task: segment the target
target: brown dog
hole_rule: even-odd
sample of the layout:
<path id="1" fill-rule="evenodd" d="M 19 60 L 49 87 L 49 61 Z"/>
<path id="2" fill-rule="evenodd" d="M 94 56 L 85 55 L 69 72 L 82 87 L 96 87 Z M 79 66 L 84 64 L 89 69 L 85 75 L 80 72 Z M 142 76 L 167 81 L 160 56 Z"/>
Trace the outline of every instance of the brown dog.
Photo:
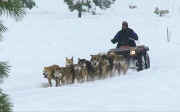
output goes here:
<path id="1" fill-rule="evenodd" d="M 72 66 L 74 62 L 73 57 L 70 59 L 69 60 L 66 56 L 66 67 L 71 66 Z"/>
<path id="2" fill-rule="evenodd" d="M 63 77 L 62 77 L 61 81 L 63 85 L 69 84 L 73 84 L 74 83 L 75 75 L 73 66 L 69 66 L 67 67 L 61 67 L 60 72 L 59 70 L 60 75 L 61 73 Z"/>
<path id="3" fill-rule="evenodd" d="M 48 79 L 48 83 L 51 88 L 52 86 L 52 82 L 51 81 L 52 79 L 56 81 L 56 86 L 60 85 L 59 84 L 59 78 L 62 76 L 58 76 L 61 74 L 58 75 L 54 74 L 56 70 L 60 70 L 60 67 L 57 65 L 51 65 L 53 66 L 44 67 L 43 73 L 44 77 Z"/>
<path id="4" fill-rule="evenodd" d="M 78 82 L 76 83 L 80 83 L 84 82 L 84 79 L 82 73 L 82 67 L 78 64 L 74 64 L 73 66 L 74 70 L 75 80 Z"/>
<path id="5" fill-rule="evenodd" d="M 101 78 L 103 79 L 107 77 L 112 75 L 113 63 L 112 58 L 111 60 L 111 56 L 110 58 L 107 54 L 99 54 L 95 55 L 91 55 L 91 62 L 94 67 L 94 68 L 96 72 L 96 74 L 98 77 L 98 78 L 102 79 Z"/>
<path id="6" fill-rule="evenodd" d="M 128 62 L 125 57 L 120 55 L 116 55 L 115 53 L 112 53 L 108 55 L 113 59 L 113 72 L 118 72 L 119 76 L 121 73 L 121 69 L 123 73 L 123 74 L 127 74 L 126 73 L 128 69 Z"/>

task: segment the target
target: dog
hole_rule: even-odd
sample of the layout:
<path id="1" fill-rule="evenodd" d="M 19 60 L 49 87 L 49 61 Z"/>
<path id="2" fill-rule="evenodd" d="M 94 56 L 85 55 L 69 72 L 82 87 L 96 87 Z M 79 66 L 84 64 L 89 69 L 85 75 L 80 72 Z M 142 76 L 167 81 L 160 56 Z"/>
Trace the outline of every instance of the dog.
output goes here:
<path id="1" fill-rule="evenodd" d="M 78 66 L 79 64 L 81 68 L 81 72 L 85 79 L 85 81 L 90 81 L 94 80 L 94 75 L 95 71 L 90 61 L 89 61 L 85 59 L 80 59 L 79 57 L 78 62 Z"/>
<path id="2" fill-rule="evenodd" d="M 128 66 L 128 61 L 124 56 L 118 55 L 114 53 L 108 54 L 109 56 L 109 58 L 110 56 L 113 62 L 113 71 L 114 73 L 118 72 L 119 76 L 121 73 L 121 69 L 124 75 L 125 75 L 128 69 L 129 64 Z"/>
<path id="3" fill-rule="evenodd" d="M 56 70 L 60 70 L 61 68 L 57 65 L 51 65 L 53 66 L 44 67 L 43 73 L 44 77 L 48 79 L 49 88 L 50 87 L 52 87 L 52 83 L 51 80 L 55 80 L 56 82 L 56 86 L 60 85 L 59 84 L 59 78 L 62 77 L 61 74 L 56 75 L 58 74 L 54 74 Z"/>
<path id="4" fill-rule="evenodd" d="M 96 55 L 91 55 L 91 62 L 95 69 L 96 73 L 96 76 L 97 74 L 98 78 L 103 79 L 107 77 L 112 76 L 113 65 L 113 61 L 112 61 L 111 57 L 110 57 L 106 54 L 98 54 Z"/>
<path id="5" fill-rule="evenodd" d="M 74 65 L 73 64 L 73 60 L 74 62 L 73 57 L 69 59 L 66 57 L 66 67 Z"/>
<path id="6" fill-rule="evenodd" d="M 83 83 L 84 81 L 84 79 L 82 73 L 82 67 L 78 64 L 74 64 L 73 67 L 74 69 L 75 81 L 77 81 L 77 83 Z"/>
<path id="7" fill-rule="evenodd" d="M 112 76 L 113 66 L 113 59 L 107 54 L 103 54 L 101 57 L 101 62 L 100 60 L 101 65 L 102 73 L 104 77 L 103 78 L 111 77 Z"/>
<path id="8" fill-rule="evenodd" d="M 67 67 L 61 67 L 60 71 L 59 69 L 59 74 L 62 74 L 62 78 L 61 79 L 62 85 L 73 84 L 74 83 L 75 75 L 73 66 L 69 66 Z"/>
<path id="9" fill-rule="evenodd" d="M 101 63 L 102 65 L 101 60 L 101 54 L 96 54 L 98 55 L 91 55 L 91 57 L 90 61 L 95 71 L 94 75 L 95 73 L 95 78 L 100 79 L 101 79 L 102 75 L 102 70 Z"/>
<path id="10" fill-rule="evenodd" d="M 57 69 L 55 69 L 54 74 L 55 80 L 57 83 L 56 82 L 56 87 L 59 86 L 63 85 L 63 82 L 62 81 L 64 76 L 61 72 L 61 68 Z"/>

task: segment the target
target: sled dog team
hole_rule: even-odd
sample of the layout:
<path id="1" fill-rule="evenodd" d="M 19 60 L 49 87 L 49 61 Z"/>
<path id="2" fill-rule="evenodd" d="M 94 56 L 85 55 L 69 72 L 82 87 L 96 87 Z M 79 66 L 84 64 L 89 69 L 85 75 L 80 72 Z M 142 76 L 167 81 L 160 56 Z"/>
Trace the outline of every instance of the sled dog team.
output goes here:
<path id="1" fill-rule="evenodd" d="M 89 81 L 95 81 L 93 80 L 103 79 L 114 76 L 115 74 L 116 73 L 121 74 L 121 72 L 125 75 L 128 69 L 128 63 L 126 59 L 122 56 L 114 54 L 110 53 L 112 54 L 103 54 L 91 55 L 91 57 L 90 61 L 85 59 L 78 59 L 78 63 L 76 64 L 74 64 L 73 57 L 70 59 L 66 58 L 66 63 L 65 67 L 63 67 L 58 65 L 54 65 L 46 67 L 44 67 L 43 73 L 44 77 L 48 79 L 48 83 L 51 88 L 52 86 L 52 80 L 55 80 L 56 84 L 56 87 L 59 86 L 76 83 L 81 83 Z"/>

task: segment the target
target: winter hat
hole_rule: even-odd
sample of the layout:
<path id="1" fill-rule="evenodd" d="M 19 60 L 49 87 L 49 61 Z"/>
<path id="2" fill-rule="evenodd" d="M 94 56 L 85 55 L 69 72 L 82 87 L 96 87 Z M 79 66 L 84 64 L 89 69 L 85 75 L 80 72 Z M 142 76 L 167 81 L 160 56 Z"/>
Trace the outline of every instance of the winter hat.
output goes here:
<path id="1" fill-rule="evenodd" d="M 127 21 L 123 21 L 122 24 L 122 26 L 124 26 L 128 27 L 128 22 Z"/>

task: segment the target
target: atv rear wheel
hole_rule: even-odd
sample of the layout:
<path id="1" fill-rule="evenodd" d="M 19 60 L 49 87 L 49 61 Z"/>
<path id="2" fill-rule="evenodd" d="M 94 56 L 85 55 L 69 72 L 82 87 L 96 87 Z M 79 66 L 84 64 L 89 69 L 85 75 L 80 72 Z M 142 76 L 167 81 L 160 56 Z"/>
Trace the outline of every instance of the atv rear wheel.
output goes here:
<path id="1" fill-rule="evenodd" d="M 146 53 L 145 58 L 145 69 L 151 68 L 150 67 L 150 58 L 148 53 Z"/>
<path id="2" fill-rule="evenodd" d="M 140 59 L 138 63 L 137 61 L 137 66 L 136 64 L 137 68 L 137 71 L 139 71 L 150 68 L 150 59 L 148 53 L 145 51 L 140 53 L 142 54 L 140 55 L 139 56 Z"/>

